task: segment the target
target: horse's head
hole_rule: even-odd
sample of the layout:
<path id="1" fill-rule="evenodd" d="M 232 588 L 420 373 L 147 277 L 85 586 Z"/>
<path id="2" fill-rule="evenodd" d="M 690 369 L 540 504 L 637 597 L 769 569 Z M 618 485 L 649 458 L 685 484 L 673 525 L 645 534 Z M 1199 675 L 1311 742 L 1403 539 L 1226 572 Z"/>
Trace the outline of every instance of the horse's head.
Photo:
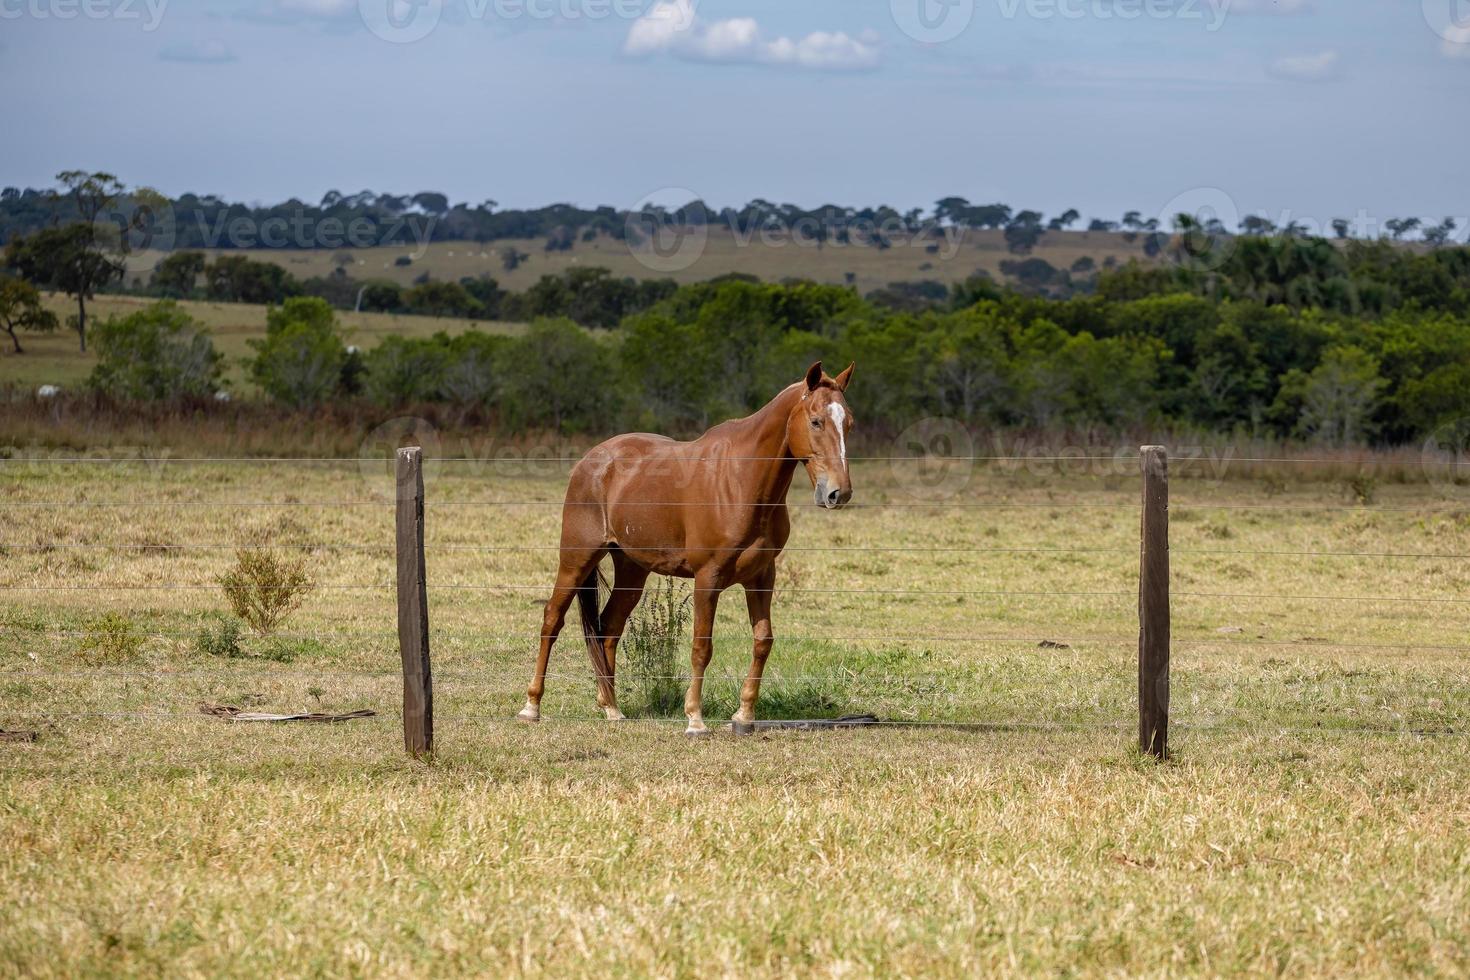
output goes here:
<path id="1" fill-rule="evenodd" d="M 820 361 L 810 366 L 805 379 L 805 392 L 787 420 L 787 440 L 793 456 L 802 461 L 812 482 L 817 505 L 834 510 L 845 505 L 853 496 L 847 456 L 847 437 L 854 424 L 844 396 L 854 365 L 850 365 L 835 378 L 824 375 Z"/>

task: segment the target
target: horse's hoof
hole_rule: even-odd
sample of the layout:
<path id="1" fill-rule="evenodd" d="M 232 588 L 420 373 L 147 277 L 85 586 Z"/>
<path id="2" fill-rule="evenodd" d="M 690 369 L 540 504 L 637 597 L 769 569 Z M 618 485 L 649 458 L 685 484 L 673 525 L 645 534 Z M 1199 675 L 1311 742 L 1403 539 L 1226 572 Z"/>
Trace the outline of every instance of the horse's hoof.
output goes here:
<path id="1" fill-rule="evenodd" d="M 628 720 L 622 712 L 616 708 L 604 708 L 607 722 L 620 722 Z"/>
<path id="2" fill-rule="evenodd" d="M 731 729 L 733 734 L 738 735 L 753 735 L 756 729 L 754 719 L 747 721 L 732 718 L 731 723 Z"/>
<path id="3" fill-rule="evenodd" d="M 516 716 L 517 721 L 525 723 L 535 723 L 541 721 L 539 707 L 527 704 Z"/>
<path id="4" fill-rule="evenodd" d="M 709 729 L 702 725 L 698 727 L 688 726 L 684 732 L 684 736 L 694 738 L 706 736 L 710 734 Z"/>

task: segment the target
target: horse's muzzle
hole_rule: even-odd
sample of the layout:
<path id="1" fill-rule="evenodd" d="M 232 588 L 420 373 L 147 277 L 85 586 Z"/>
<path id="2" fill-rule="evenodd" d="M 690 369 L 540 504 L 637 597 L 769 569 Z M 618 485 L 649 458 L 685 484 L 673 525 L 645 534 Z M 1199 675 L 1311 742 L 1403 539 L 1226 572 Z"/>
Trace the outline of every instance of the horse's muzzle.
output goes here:
<path id="1" fill-rule="evenodd" d="M 814 495 L 816 504 L 821 507 L 828 509 L 839 509 L 848 503 L 853 495 L 851 489 L 829 488 L 825 478 L 819 478 L 816 482 Z"/>

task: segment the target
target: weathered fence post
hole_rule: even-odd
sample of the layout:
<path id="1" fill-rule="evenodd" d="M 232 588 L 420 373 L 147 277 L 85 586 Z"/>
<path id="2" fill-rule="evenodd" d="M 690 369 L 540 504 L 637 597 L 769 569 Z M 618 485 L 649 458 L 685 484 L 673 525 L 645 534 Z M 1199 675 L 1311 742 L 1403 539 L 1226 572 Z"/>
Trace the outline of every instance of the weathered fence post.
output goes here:
<path id="1" fill-rule="evenodd" d="M 403 675 L 403 717 L 405 748 L 415 758 L 427 756 L 433 752 L 433 703 L 429 645 L 424 538 L 424 486 L 422 472 L 422 450 L 419 446 L 398 449 L 396 460 L 396 535 L 398 626 Z"/>
<path id="2" fill-rule="evenodd" d="M 1170 657 L 1169 558 L 1168 529 L 1168 473 L 1166 448 L 1159 446 L 1141 446 L 1142 492 L 1141 542 L 1139 590 L 1139 747 L 1141 752 L 1163 759 L 1167 757 Z"/>

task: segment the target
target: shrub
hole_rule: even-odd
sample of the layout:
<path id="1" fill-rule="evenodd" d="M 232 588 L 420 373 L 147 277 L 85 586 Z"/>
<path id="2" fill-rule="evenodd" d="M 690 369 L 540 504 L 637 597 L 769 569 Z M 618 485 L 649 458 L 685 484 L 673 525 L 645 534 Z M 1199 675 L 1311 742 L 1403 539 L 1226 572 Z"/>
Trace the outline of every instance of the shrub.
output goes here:
<path id="1" fill-rule="evenodd" d="M 497 396 L 500 388 L 501 358 L 510 338 L 476 331 L 468 331 L 449 340 L 447 348 L 448 359 L 440 383 L 439 395 L 459 405 L 466 406 L 487 404 Z"/>
<path id="2" fill-rule="evenodd" d="M 129 618 L 113 613 L 108 613 L 87 623 L 77 650 L 78 658 L 89 665 L 99 665 L 128 662 L 137 658 L 142 646 L 142 638 Z"/>
<path id="3" fill-rule="evenodd" d="M 534 322 L 526 334 L 510 342 L 505 349 L 503 379 L 505 407 L 516 423 L 547 426 L 575 431 L 591 429 L 606 424 L 616 383 L 608 351 L 583 330 L 566 320 L 545 320 Z"/>
<path id="4" fill-rule="evenodd" d="M 212 341 L 202 327 L 172 301 L 163 301 L 122 318 L 109 317 L 94 328 L 94 341 L 99 360 L 87 382 L 95 389 L 118 399 L 170 401 L 188 397 L 209 397 L 218 387 L 223 356 L 215 351 Z"/>
<path id="5" fill-rule="evenodd" d="M 682 583 L 670 578 L 660 578 L 647 590 L 628 622 L 619 646 L 625 668 L 624 707 L 630 714 L 660 716 L 676 713 L 682 706 L 684 693 L 680 679 L 679 656 L 691 617 L 690 592 Z"/>
<path id="6" fill-rule="evenodd" d="M 195 637 L 194 650 L 207 656 L 233 659 L 238 659 L 246 656 L 240 645 L 241 631 L 240 620 L 219 615 L 210 623 L 205 624 Z"/>
<path id="7" fill-rule="evenodd" d="M 314 586 L 304 570 L 305 558 L 287 558 L 264 546 L 237 549 L 235 566 L 217 579 L 234 614 L 263 636 L 273 633 L 287 616 L 300 606 Z"/>
<path id="8" fill-rule="evenodd" d="M 271 398 L 294 407 L 311 407 L 325 401 L 340 388 L 347 352 L 330 305 L 319 297 L 289 299 L 282 307 L 267 313 L 267 336 L 265 341 L 250 341 L 257 353 L 250 366 L 252 380 Z"/>
<path id="9" fill-rule="evenodd" d="M 363 355 L 363 367 L 365 372 L 364 393 L 375 403 L 390 407 L 434 398 L 437 394 L 448 363 L 448 344 L 446 338 L 410 338 L 394 335 Z"/>

